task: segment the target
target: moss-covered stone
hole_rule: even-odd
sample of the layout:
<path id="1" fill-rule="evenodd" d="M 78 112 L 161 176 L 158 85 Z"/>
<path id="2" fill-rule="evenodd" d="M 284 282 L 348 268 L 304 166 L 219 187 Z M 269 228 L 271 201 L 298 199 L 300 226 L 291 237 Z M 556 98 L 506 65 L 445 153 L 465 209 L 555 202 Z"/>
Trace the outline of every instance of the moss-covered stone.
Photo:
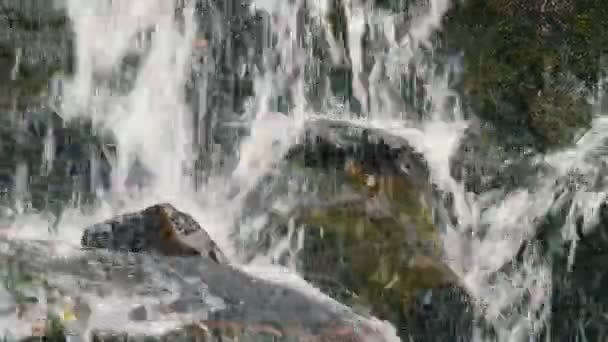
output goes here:
<path id="1" fill-rule="evenodd" d="M 307 260 L 304 273 L 313 281 L 323 280 L 323 276 L 337 276 L 337 280 L 351 295 L 350 304 L 370 306 L 375 314 L 398 321 L 398 317 L 407 311 L 412 300 L 420 291 L 441 286 L 453 280 L 451 272 L 441 261 L 441 249 L 439 237 L 431 218 L 429 210 L 421 204 L 418 190 L 407 178 L 393 175 L 386 177 L 375 175 L 377 184 L 369 185 L 363 182 L 359 175 L 351 175 L 352 186 L 369 197 L 367 201 L 314 210 L 302 216 L 299 221 L 307 227 L 309 240 L 305 244 L 303 260 Z M 367 207 L 378 203 L 386 212 L 380 215 L 370 213 Z M 343 177 L 350 177 L 344 173 Z"/>
<path id="2" fill-rule="evenodd" d="M 411 149 L 390 147 L 381 140 L 375 132 L 367 131 L 359 132 L 351 126 L 352 131 L 335 129 L 341 141 L 350 141 L 354 144 L 333 145 L 322 138 L 304 147 L 301 158 L 290 157 L 286 173 L 293 176 L 303 174 L 309 193 L 314 193 L 314 199 L 285 214 L 276 213 L 271 220 L 278 227 L 295 227 L 303 230 L 304 246 L 298 255 L 298 265 L 305 278 L 336 299 L 353 307 L 391 321 L 397 325 L 413 322 L 416 315 L 410 315 L 414 303 L 428 290 L 456 284 L 456 277 L 443 262 L 441 240 L 433 220 L 432 209 L 432 191 L 423 161 Z M 283 228 L 269 235 L 284 236 L 289 229 Z M 401 168 L 408 169 L 408 175 Z"/>
<path id="3" fill-rule="evenodd" d="M 461 87 L 466 101 L 477 114 L 500 128 L 504 136 L 525 132 L 533 138 L 532 144 L 541 149 L 550 149 L 571 143 L 578 130 L 589 126 L 591 119 L 591 107 L 582 97 L 591 93 L 600 73 L 601 57 L 604 53 L 608 23 L 605 6 L 598 1 L 562 1 L 556 2 L 513 0 L 473 0 L 462 2 L 456 2 L 444 21 L 445 26 L 441 34 L 443 46 L 447 51 L 464 51 L 464 62 L 465 70 Z"/>

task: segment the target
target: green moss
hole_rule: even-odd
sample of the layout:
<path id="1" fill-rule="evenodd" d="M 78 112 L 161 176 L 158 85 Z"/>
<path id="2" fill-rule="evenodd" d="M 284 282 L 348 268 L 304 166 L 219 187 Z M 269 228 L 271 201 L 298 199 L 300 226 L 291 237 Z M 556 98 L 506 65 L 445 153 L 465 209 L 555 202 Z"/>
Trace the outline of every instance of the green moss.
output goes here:
<path id="1" fill-rule="evenodd" d="M 562 146 L 571 142 L 576 132 L 573 128 L 582 128 L 587 126 L 588 122 L 585 115 L 587 104 L 584 98 L 580 97 L 573 91 L 567 92 L 561 91 L 555 87 L 551 87 L 544 93 L 531 100 L 530 115 L 530 125 L 531 129 L 535 130 L 545 145 L 552 146 Z"/>
<path id="2" fill-rule="evenodd" d="M 322 237 L 314 237 L 307 242 L 315 247 L 305 247 L 305 259 L 316 260 L 316 266 L 309 266 L 310 273 L 323 272 L 337 278 L 337 282 L 346 287 L 349 298 L 337 298 L 351 305 L 362 305 L 370 307 L 374 313 L 386 319 L 397 320 L 408 311 L 412 299 L 419 291 L 440 286 L 452 280 L 452 274 L 440 261 L 441 250 L 439 238 L 428 209 L 420 201 L 421 188 L 402 175 L 376 176 L 380 185 L 371 189 L 365 186 L 363 177 L 349 177 L 342 174 L 353 188 L 378 200 L 383 199 L 389 214 L 384 217 L 374 217 L 367 214 L 366 203 L 360 202 L 313 210 L 301 216 L 297 221 L 309 228 L 309 238 L 313 232 L 322 227 L 323 232 Z"/>
<path id="3" fill-rule="evenodd" d="M 457 2 L 445 18 L 442 36 L 444 45 L 449 51 L 462 50 L 465 54 L 464 59 L 465 69 L 462 86 L 466 101 L 477 114 L 510 135 L 527 132 L 534 137 L 534 144 L 541 149 L 550 149 L 571 143 L 573 137 L 578 130 L 589 126 L 591 119 L 591 109 L 579 92 L 571 87 L 568 93 L 561 86 L 563 75 L 572 74 L 577 82 L 587 84 L 587 94 L 598 79 L 600 58 L 606 51 L 608 20 L 608 10 L 603 2 L 595 0 L 549 2 L 537 0 L 470 0 L 465 2 Z"/>

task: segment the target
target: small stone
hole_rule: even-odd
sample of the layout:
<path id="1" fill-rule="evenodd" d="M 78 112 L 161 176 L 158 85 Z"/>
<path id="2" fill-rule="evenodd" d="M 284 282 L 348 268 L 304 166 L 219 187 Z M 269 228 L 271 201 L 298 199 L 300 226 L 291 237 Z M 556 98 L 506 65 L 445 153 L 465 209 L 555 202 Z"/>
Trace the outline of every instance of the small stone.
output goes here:
<path id="1" fill-rule="evenodd" d="M 139 306 L 131 311 L 129 314 L 129 319 L 133 321 L 143 321 L 147 320 L 147 311 L 144 305 L 140 306 Z"/>
<path id="2" fill-rule="evenodd" d="M 170 256 L 192 256 L 199 255 L 208 257 L 218 263 L 227 263 L 227 259 L 205 230 L 189 215 L 178 210 L 170 204 L 159 204 L 147 208 L 139 212 L 125 214 L 86 228 L 80 243 L 83 247 L 125 251 L 132 252 L 153 252 Z"/>

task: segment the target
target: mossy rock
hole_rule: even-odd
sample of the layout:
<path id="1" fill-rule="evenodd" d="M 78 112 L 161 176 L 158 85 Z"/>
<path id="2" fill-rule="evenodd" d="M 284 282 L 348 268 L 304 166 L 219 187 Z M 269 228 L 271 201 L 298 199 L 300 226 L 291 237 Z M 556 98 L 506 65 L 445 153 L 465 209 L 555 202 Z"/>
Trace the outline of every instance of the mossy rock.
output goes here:
<path id="1" fill-rule="evenodd" d="M 290 244 L 297 243 L 295 237 L 303 235 L 303 247 L 296 256 L 296 266 L 305 278 L 339 301 L 391 321 L 396 324 L 403 321 L 416 298 L 427 290 L 455 284 L 455 276 L 443 262 L 441 238 L 436 226 L 433 210 L 436 195 L 429 179 L 428 169 L 422 157 L 407 145 L 406 141 L 383 132 L 336 121 L 320 121 L 315 124 L 320 126 L 289 153 L 282 170 L 285 178 L 265 185 L 262 197 L 257 196 L 250 201 L 258 203 L 272 201 L 272 193 L 280 197 L 286 193 L 299 201 L 293 206 L 270 211 L 270 218 L 264 227 L 244 245 L 245 255 L 250 248 L 258 255 L 265 250 L 272 254 L 277 263 L 289 262 L 293 252 L 273 249 L 291 236 Z"/>
<path id="2" fill-rule="evenodd" d="M 583 98 L 593 93 L 602 69 L 602 57 L 605 53 L 606 37 L 608 26 L 605 4 L 596 0 L 548 2 L 541 0 L 473 0 L 455 3 L 444 19 L 444 28 L 440 34 L 443 52 L 452 53 L 459 51 L 464 52 L 464 70 L 460 87 L 466 102 L 475 113 L 498 128 L 502 137 L 525 136 L 521 143 L 528 144 L 531 137 L 536 148 L 542 150 L 559 148 L 572 143 L 579 130 L 589 127 L 592 118 L 591 107 Z"/>
<path id="3" fill-rule="evenodd" d="M 377 143 L 356 143 L 357 132 L 352 137 L 356 149 L 319 142 L 315 145 L 306 146 L 303 158 L 290 158 L 287 174 L 302 175 L 308 180 L 308 191 L 314 194 L 316 199 L 287 213 L 273 213 L 271 222 L 278 230 L 271 233 L 269 239 L 286 235 L 288 225 L 304 231 L 304 246 L 298 255 L 298 265 L 304 277 L 336 299 L 354 308 L 400 324 L 409 318 L 413 303 L 428 289 L 437 289 L 455 283 L 456 277 L 442 261 L 442 249 L 440 237 L 433 220 L 432 209 L 432 188 L 428 181 L 425 164 L 411 151 L 404 150 L 398 153 Z M 408 176 L 398 168 L 406 164 L 410 171 Z"/>
<path id="4" fill-rule="evenodd" d="M 333 283 L 341 284 L 342 292 L 350 294 L 351 304 L 368 306 L 379 316 L 394 319 L 408 311 L 412 299 L 422 290 L 439 287 L 454 280 L 454 276 L 442 262 L 440 240 L 429 211 L 420 201 L 418 189 L 405 176 L 393 175 L 387 177 L 377 176 L 378 186 L 365 186 L 358 175 L 347 176 L 353 186 L 370 197 L 367 201 L 313 210 L 297 220 L 306 227 L 308 239 L 303 250 L 304 275 L 314 282 L 334 277 Z M 375 201 L 387 210 L 379 217 L 365 208 Z"/>

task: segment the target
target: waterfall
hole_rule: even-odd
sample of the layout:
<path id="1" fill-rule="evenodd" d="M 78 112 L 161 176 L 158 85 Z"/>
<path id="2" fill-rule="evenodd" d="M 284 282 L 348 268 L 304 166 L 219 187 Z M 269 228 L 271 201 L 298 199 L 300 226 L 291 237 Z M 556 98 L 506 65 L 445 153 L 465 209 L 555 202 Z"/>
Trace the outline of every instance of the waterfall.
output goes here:
<path id="1" fill-rule="evenodd" d="M 430 174 L 429 182 L 437 188 L 436 215 L 446 264 L 457 275 L 459 283 L 475 302 L 478 316 L 493 326 L 500 341 L 517 341 L 536 336 L 550 321 L 552 290 L 552 258 L 539 252 L 534 243 L 541 221 L 556 210 L 567 214 L 560 231 L 564 241 L 571 241 L 571 257 L 577 244 L 576 222 L 582 217 L 585 231 L 597 224 L 599 209 L 606 197 L 605 185 L 595 186 L 605 164 L 604 143 L 608 137 L 607 120 L 599 114 L 590 130 L 570 149 L 535 157 L 532 162 L 549 170 L 538 174 L 530 188 L 472 193 L 451 173 L 451 163 L 472 121 L 464 115 L 458 94 L 450 88 L 449 68 L 438 68 L 433 57 L 433 37 L 450 5 L 449 0 L 432 0 L 415 4 L 409 13 L 396 13 L 363 0 L 343 0 L 340 5 L 346 19 L 343 43 L 328 21 L 332 0 L 173 1 L 159 0 L 66 1 L 66 8 L 75 36 L 75 74 L 55 80 L 56 112 L 65 120 L 89 119 L 96 133 L 112 141 L 101 149 L 111 165 L 110 188 L 104 189 L 99 179 L 100 156 L 92 152 L 90 176 L 102 205 L 88 215 L 69 210 L 61 219 L 58 236 L 48 236 L 78 244 L 81 226 L 118 213 L 168 200 L 192 214 L 235 262 L 239 262 L 232 232 L 235 222 L 245 222 L 246 198 L 266 175 L 273 173 L 290 148 L 300 140 L 307 123 L 329 118 L 361 127 L 373 128 L 401 138 L 425 158 Z M 254 275 L 293 286 L 317 296 L 325 296 L 291 270 L 275 266 L 262 256 L 243 268 Z M 342 97 L 330 92 L 329 78 L 322 69 L 329 63 L 347 68 L 352 96 Z M 13 238 L 30 238 L 44 219 L 22 215 L 14 222 L 20 229 Z M 406 78 L 422 83 L 421 103 L 405 101 L 401 95 Z M 44 172 L 48 174 L 54 159 L 54 129 L 50 126 L 45 135 Z M 21 207 L 27 194 L 27 167 L 16 165 L 17 182 L 15 192 Z M 586 180 L 573 189 L 564 184 L 575 174 Z M 236 94 L 245 83 L 251 84 L 251 94 Z M 326 50 L 325 59 L 315 54 L 317 44 Z M 397 339 L 393 328 L 385 326 L 388 339 Z M 482 340 L 481 331 L 471 331 L 472 338 Z M 522 262 L 511 263 L 522 252 Z M 217 134 L 230 141 L 217 141 Z M 255 223 L 240 228 L 255 229 Z M 292 248 L 286 243 L 279 248 Z"/>

